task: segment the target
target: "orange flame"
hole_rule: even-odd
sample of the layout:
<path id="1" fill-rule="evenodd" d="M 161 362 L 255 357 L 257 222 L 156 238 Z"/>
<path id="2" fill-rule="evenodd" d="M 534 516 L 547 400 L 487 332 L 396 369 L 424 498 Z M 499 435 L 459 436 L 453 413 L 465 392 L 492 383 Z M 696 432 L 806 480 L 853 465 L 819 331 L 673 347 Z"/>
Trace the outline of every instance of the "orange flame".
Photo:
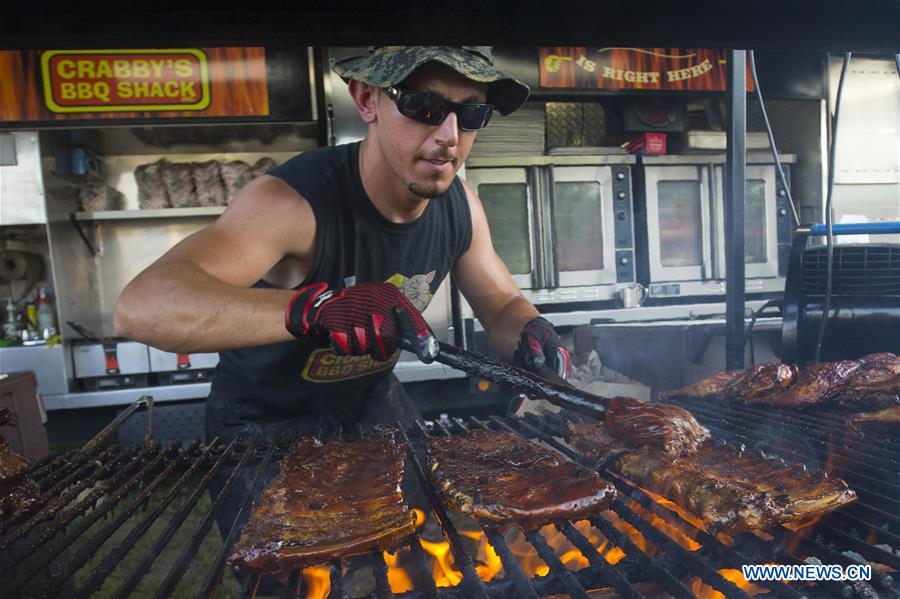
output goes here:
<path id="1" fill-rule="evenodd" d="M 650 498 L 675 512 L 683 519 L 695 527 L 707 533 L 707 530 L 704 523 L 700 518 L 673 502 L 651 491 L 641 488 Z"/>
<path id="2" fill-rule="evenodd" d="M 303 570 L 303 579 L 306 590 L 306 599 L 325 599 L 329 594 L 331 587 L 329 569 L 322 567 L 308 567 Z"/>
<path id="3" fill-rule="evenodd" d="M 745 579 L 741 571 L 736 569 L 721 569 L 717 571 L 724 578 L 732 582 L 749 595 L 753 596 L 764 593 L 768 593 L 769 589 L 754 585 Z M 699 599 L 724 599 L 725 595 L 706 584 L 699 578 L 692 578 L 691 592 Z"/>
<path id="4" fill-rule="evenodd" d="M 644 519 L 677 543 L 684 548 L 694 552 L 702 546 L 689 536 L 688 536 L 678 527 L 664 520 L 635 502 L 630 507 Z M 666 500 L 662 499 L 668 503 L 672 503 Z"/>
<path id="5" fill-rule="evenodd" d="M 461 534 L 477 542 L 476 563 L 475 568 L 476 572 L 481 579 L 485 581 L 491 581 L 503 568 L 501 560 L 493 548 L 488 541 L 484 532 L 474 531 L 461 531 Z"/>
<path id="6" fill-rule="evenodd" d="M 415 520 L 414 525 L 417 530 L 423 526 L 426 520 L 426 516 L 425 512 L 417 508 L 413 508 L 412 510 Z"/>

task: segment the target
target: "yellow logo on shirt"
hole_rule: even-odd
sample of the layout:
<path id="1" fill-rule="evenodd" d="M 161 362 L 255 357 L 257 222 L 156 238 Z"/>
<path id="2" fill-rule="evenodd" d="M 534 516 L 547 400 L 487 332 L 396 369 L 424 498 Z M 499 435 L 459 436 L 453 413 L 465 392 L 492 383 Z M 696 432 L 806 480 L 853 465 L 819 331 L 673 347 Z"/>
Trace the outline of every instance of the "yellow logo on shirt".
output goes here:
<path id="1" fill-rule="evenodd" d="M 336 354 L 329 348 L 319 348 L 312 352 L 301 375 L 304 380 L 316 383 L 329 383 L 353 379 L 389 369 L 395 365 L 399 358 L 399 349 L 388 361 L 379 361 L 367 355 L 361 356 L 340 356 Z"/>

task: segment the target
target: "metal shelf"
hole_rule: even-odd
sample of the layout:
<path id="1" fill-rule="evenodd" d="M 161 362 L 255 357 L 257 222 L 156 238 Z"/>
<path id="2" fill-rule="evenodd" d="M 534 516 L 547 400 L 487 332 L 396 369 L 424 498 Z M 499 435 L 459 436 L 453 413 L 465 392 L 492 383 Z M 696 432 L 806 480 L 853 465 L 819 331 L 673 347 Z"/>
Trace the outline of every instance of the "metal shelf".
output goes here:
<path id="1" fill-rule="evenodd" d="M 147 219 L 217 216 L 224 212 L 225 207 L 191 207 L 189 208 L 172 208 L 141 210 L 123 210 L 109 211 L 77 212 L 73 213 L 75 220 L 80 221 Z"/>

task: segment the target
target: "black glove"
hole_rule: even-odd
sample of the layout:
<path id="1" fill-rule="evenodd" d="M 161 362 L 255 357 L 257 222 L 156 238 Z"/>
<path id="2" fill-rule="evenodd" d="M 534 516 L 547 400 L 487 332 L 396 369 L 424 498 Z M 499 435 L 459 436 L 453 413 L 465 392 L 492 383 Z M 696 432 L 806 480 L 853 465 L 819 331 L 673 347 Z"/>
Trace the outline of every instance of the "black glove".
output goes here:
<path id="1" fill-rule="evenodd" d="M 328 289 L 327 283 L 315 283 L 299 289 L 289 303 L 285 313 L 286 329 L 297 338 L 313 334 L 328 335 L 332 350 L 339 355 L 369 355 L 378 360 L 385 361 L 393 355 L 403 339 L 423 362 L 430 363 L 438 354 L 438 344 L 422 315 L 396 287 L 387 283 L 364 283 L 340 290 Z"/>
<path id="2" fill-rule="evenodd" d="M 540 367 L 545 366 L 549 368 L 562 378 L 566 378 L 571 365 L 569 352 L 562 344 L 560 339 L 550 322 L 541 317 L 535 317 L 527 323 L 519 337 L 518 348 L 514 355 L 514 363 L 539 374 Z"/>

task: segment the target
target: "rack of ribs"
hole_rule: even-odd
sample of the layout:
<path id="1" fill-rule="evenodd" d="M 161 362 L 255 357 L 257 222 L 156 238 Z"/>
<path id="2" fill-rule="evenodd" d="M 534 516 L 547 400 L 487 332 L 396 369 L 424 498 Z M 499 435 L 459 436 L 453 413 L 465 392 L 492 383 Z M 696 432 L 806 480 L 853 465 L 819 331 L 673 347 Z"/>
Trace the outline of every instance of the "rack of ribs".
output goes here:
<path id="1" fill-rule="evenodd" d="M 342 557 L 365 553 L 375 548 L 390 549 L 415 531 L 414 519 L 402 495 L 400 486 L 404 468 L 404 446 L 395 440 L 395 430 L 377 429 L 375 433 L 356 441 L 331 441 L 325 443 L 309 438 L 298 440 L 280 464 L 280 471 L 268 484 L 258 498 L 229 559 L 229 564 L 240 571 L 279 572 L 305 567 Z"/>
<path id="2" fill-rule="evenodd" d="M 661 392 L 659 396 L 661 400 L 683 397 L 690 397 L 704 399 L 721 397 L 725 389 L 745 374 L 745 369 L 734 370 L 719 372 L 694 383 L 674 390 Z"/>
<path id="3" fill-rule="evenodd" d="M 692 414 L 683 408 L 669 404 L 644 402 L 639 399 L 621 396 L 612 398 L 608 404 L 605 416 L 605 425 L 611 435 L 623 443 L 634 445 L 656 446 L 672 457 L 676 457 L 692 453 L 710 436 L 708 429 L 698 423 Z"/>
<path id="4" fill-rule="evenodd" d="M 594 472 L 530 442 L 513 433 L 477 430 L 465 436 L 429 437 L 427 446 L 430 475 L 436 486 L 449 506 L 491 524 L 514 523 L 524 527 L 535 528 L 555 519 L 573 520 L 608 509 L 615 496 L 614 487 Z"/>
<path id="5" fill-rule="evenodd" d="M 852 408 L 877 409 L 900 405 L 900 357 L 890 353 L 869 354 L 861 359 L 862 363 L 849 380 L 846 386 L 846 390 L 838 403 L 842 407 Z"/>
<path id="6" fill-rule="evenodd" d="M 747 403 L 751 404 L 766 403 L 767 398 L 791 386 L 796 378 L 798 371 L 797 366 L 777 363 L 757 364 L 746 370 L 744 374 L 725 389 L 723 393 L 723 398 L 728 401 Z"/>
<path id="7" fill-rule="evenodd" d="M 852 376 L 863 363 L 863 360 L 844 360 L 842 361 L 817 363 L 803 369 L 797 374 L 794 384 L 787 388 L 760 399 L 758 403 L 781 407 L 802 408 L 827 403 L 847 389 Z"/>
<path id="8" fill-rule="evenodd" d="M 630 448 L 610 443 L 611 438 L 602 431 L 603 425 L 568 423 L 565 437 L 575 451 L 596 463 L 606 460 L 608 469 L 692 512 L 705 523 L 708 531 L 734 534 L 749 530 L 763 530 L 791 522 L 801 522 L 851 502 L 856 496 L 843 480 L 830 478 L 822 471 L 807 471 L 803 465 L 786 465 L 782 462 L 745 451 L 740 451 L 709 441 L 703 444 L 695 454 L 674 459 L 657 448 L 647 447 Z"/>
<path id="9" fill-rule="evenodd" d="M 6 440 L 0 435 L 0 523 L 21 512 L 28 509 L 37 502 L 40 496 L 40 490 L 37 484 L 33 482 L 29 476 L 32 467 L 26 458 L 10 450 Z M 3 408 L 0 412 L 0 425 L 10 424 L 14 421 L 11 413 Z"/>

